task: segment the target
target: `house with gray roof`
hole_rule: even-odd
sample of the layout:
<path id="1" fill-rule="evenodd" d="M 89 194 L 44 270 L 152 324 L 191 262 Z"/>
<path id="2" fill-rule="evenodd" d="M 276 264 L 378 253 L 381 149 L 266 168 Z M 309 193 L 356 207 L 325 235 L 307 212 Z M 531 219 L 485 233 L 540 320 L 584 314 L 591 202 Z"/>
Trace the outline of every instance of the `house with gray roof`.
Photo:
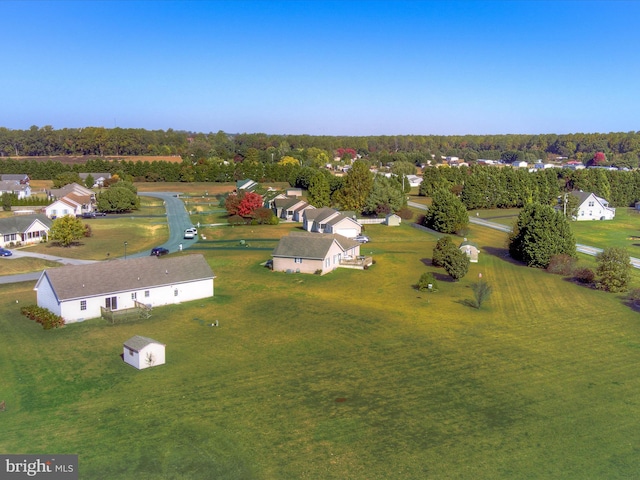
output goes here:
<path id="1" fill-rule="evenodd" d="M 281 238 L 277 246 L 272 253 L 273 261 L 273 270 L 278 271 L 296 273 L 317 273 L 324 274 L 343 266 L 355 265 L 360 255 L 360 243 L 340 235 L 303 232 L 291 232 L 288 236 Z"/>
<path id="2" fill-rule="evenodd" d="M 37 243 L 47 239 L 52 222 L 46 215 L 40 214 L 33 214 L 31 215 L 18 215 L 0 219 L 0 247 L 7 247 Z"/>
<path id="3" fill-rule="evenodd" d="M 285 197 L 283 198 L 276 198 L 273 204 L 274 213 L 278 218 L 291 221 L 302 222 L 304 210 L 316 208 L 300 198 L 292 197 Z"/>
<path id="4" fill-rule="evenodd" d="M 311 232 L 338 234 L 350 238 L 354 238 L 362 232 L 362 225 L 353 218 L 343 214 L 332 208 L 327 207 L 323 207 L 312 210 L 305 210 L 303 214 L 303 227 L 306 231 Z"/>
<path id="5" fill-rule="evenodd" d="M 9 194 L 15 194 L 19 200 L 20 199 L 30 197 L 31 193 L 31 189 L 28 183 L 22 183 L 17 180 L 0 180 L 0 196 L 6 193 Z"/>
<path id="6" fill-rule="evenodd" d="M 165 349 L 166 345 L 148 337 L 136 335 L 123 342 L 123 360 L 128 364 L 138 369 L 142 369 L 165 364 Z"/>
<path id="7" fill-rule="evenodd" d="M 84 181 L 90 176 L 93 178 L 94 184 L 91 186 L 95 188 L 104 186 L 104 182 L 111 178 L 111 173 L 105 172 L 92 172 L 88 173 L 79 173 L 79 177 Z"/>
<path id="8" fill-rule="evenodd" d="M 569 194 L 576 198 L 577 202 L 577 207 L 573 219 L 578 221 L 595 220 L 612 220 L 615 216 L 615 208 L 609 207 L 609 203 L 606 199 L 596 196 L 593 192 L 573 191 Z M 558 205 L 557 209 L 564 208 L 564 204 Z"/>
<path id="9" fill-rule="evenodd" d="M 214 297 L 214 275 L 204 256 L 198 254 L 175 257 L 159 257 L 153 256 L 109 261 L 83 265 L 70 265 L 44 270 L 36 284 L 37 304 L 64 318 L 67 323 L 77 322 L 102 316 L 104 312 L 112 312 L 125 309 L 146 308 L 175 304 L 198 299 Z"/>
<path id="10" fill-rule="evenodd" d="M 26 184 L 27 186 L 30 182 L 30 177 L 26 174 L 0 174 L 0 181 L 16 181 L 22 184 Z"/>

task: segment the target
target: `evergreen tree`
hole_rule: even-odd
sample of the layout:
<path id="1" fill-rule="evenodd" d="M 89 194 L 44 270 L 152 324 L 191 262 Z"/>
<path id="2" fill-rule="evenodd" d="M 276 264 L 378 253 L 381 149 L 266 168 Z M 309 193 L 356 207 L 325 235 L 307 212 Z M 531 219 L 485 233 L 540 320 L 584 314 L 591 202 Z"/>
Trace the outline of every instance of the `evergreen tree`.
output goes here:
<path id="1" fill-rule="evenodd" d="M 362 212 L 373 185 L 373 176 L 369 170 L 367 163 L 358 159 L 353 164 L 346 175 L 343 187 L 334 193 L 334 201 L 344 210 L 352 210 L 358 212 Z"/>
<path id="2" fill-rule="evenodd" d="M 447 235 L 442 237 L 437 241 L 436 245 L 433 250 L 432 259 L 432 264 L 437 267 L 443 267 L 446 259 L 450 256 L 452 251 L 456 250 L 456 247 L 453 242 L 451 237 Z"/>
<path id="3" fill-rule="evenodd" d="M 325 207 L 330 205 L 330 186 L 328 180 L 322 172 L 318 171 L 310 178 L 308 189 L 308 202 L 315 207 Z"/>
<path id="4" fill-rule="evenodd" d="M 630 257 L 626 249 L 621 247 L 611 247 L 606 249 L 597 256 L 597 261 L 598 265 L 596 271 L 598 288 L 611 292 L 622 292 L 627 290 L 631 279 L 631 270 Z"/>
<path id="5" fill-rule="evenodd" d="M 467 211 L 463 203 L 452 193 L 443 189 L 439 189 L 434 194 L 431 205 L 425 216 L 424 225 L 439 232 L 450 234 L 451 233 L 460 233 L 464 232 L 468 225 L 469 219 Z"/>
<path id="6" fill-rule="evenodd" d="M 459 249 L 457 248 L 451 251 L 445 260 L 443 265 L 445 270 L 453 280 L 457 281 L 464 277 L 468 273 L 470 262 L 469 257 Z"/>
<path id="7" fill-rule="evenodd" d="M 565 254 L 571 256 L 576 256 L 575 240 L 568 220 L 560 211 L 556 211 L 552 206 L 532 203 L 522 209 L 509 239 L 509 252 L 512 257 L 523 262 L 532 267 L 546 268 L 554 255 Z"/>

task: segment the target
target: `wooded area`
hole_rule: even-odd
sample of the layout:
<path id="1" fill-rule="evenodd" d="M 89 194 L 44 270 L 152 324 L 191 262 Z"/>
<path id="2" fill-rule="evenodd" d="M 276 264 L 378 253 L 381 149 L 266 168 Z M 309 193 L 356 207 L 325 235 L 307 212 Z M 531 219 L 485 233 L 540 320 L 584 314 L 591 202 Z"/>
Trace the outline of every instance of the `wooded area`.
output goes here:
<path id="1" fill-rule="evenodd" d="M 14 130 L 0 127 L 0 156 L 48 156 L 71 155 L 114 156 L 149 155 L 160 156 L 175 155 L 195 160 L 214 159 L 242 161 L 248 159 L 264 162 L 276 162 L 289 155 L 305 163 L 311 161 L 308 155 L 310 149 L 325 151 L 328 157 L 359 154 L 381 163 L 403 160 L 418 164 L 442 156 L 456 156 L 471 162 L 480 159 L 503 160 L 509 163 L 517 159 L 532 161 L 560 156 L 588 163 L 599 151 L 604 154 L 608 162 L 621 167 L 637 168 L 640 154 L 640 132 L 616 133 L 587 133 L 526 135 L 522 134 L 442 136 L 426 135 L 354 136 L 270 135 L 259 133 L 199 133 L 171 130 L 154 130 L 94 127 L 54 129 L 50 126 L 33 126 L 27 130 Z"/>

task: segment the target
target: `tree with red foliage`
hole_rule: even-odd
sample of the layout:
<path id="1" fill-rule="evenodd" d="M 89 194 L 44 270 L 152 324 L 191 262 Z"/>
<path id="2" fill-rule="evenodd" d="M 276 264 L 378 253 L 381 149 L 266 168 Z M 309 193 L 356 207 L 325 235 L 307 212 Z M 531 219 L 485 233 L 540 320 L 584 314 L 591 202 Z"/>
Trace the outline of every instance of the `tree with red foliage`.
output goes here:
<path id="1" fill-rule="evenodd" d="M 245 192 L 242 198 L 238 207 L 238 215 L 245 217 L 250 217 L 256 209 L 263 206 L 263 200 L 261 196 L 255 193 L 251 192 Z"/>
<path id="2" fill-rule="evenodd" d="M 244 192 L 244 191 L 239 194 L 230 194 L 225 201 L 225 207 L 229 215 L 228 216 L 237 215 L 244 217 L 251 217 L 255 210 L 263 206 L 263 201 L 261 196 L 252 192 Z"/>
<path id="3" fill-rule="evenodd" d="M 596 166 L 601 165 L 607 162 L 607 159 L 605 153 L 601 152 L 596 152 L 592 160 L 592 165 Z"/>

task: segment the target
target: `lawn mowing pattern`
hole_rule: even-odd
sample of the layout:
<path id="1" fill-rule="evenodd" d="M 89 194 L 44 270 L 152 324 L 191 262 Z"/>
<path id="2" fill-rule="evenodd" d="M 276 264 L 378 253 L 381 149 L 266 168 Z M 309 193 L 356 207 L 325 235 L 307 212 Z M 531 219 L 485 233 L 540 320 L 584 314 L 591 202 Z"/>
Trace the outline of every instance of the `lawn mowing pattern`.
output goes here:
<path id="1" fill-rule="evenodd" d="M 215 299 L 155 309 L 151 318 L 134 324 L 111 326 L 96 320 L 46 333 L 35 323 L 16 317 L 14 296 L 25 302 L 34 295 L 26 286 L 0 286 L 0 365 L 5 373 L 8 411 L 0 414 L 0 450 L 10 453 L 48 451 L 80 453 L 81 478 L 470 478 L 630 478 L 640 469 L 638 421 L 640 384 L 635 367 L 640 357 L 638 315 L 623 305 L 617 296 L 590 290 L 541 271 L 519 266 L 500 255 L 506 234 L 472 226 L 469 235 L 484 251 L 462 282 L 441 281 L 439 293 L 420 293 L 411 288 L 423 271 L 443 272 L 427 264 L 435 241 L 429 234 L 404 226 L 394 229 L 367 227 L 376 264 L 366 271 L 340 270 L 324 276 L 283 274 L 260 267 L 264 253 L 233 249 L 208 258 L 217 276 Z M 139 372 L 119 360 L 123 341 L 136 333 L 167 342 L 167 365 Z M 472 295 L 468 286 L 481 273 L 496 291 L 479 312 L 461 304 Z M 208 327 L 195 320 L 219 320 L 220 328 Z M 483 253 L 491 245 L 495 254 Z"/>

